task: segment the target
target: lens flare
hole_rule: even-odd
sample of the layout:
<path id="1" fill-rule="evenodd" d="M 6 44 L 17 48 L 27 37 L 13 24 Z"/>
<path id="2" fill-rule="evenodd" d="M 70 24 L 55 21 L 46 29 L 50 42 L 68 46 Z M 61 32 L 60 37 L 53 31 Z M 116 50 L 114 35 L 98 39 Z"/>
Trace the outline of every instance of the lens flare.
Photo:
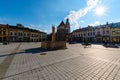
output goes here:
<path id="1" fill-rule="evenodd" d="M 95 13 L 98 17 L 99 16 L 103 16 L 104 15 L 106 10 L 105 7 L 101 6 L 97 7 L 96 6 Z"/>

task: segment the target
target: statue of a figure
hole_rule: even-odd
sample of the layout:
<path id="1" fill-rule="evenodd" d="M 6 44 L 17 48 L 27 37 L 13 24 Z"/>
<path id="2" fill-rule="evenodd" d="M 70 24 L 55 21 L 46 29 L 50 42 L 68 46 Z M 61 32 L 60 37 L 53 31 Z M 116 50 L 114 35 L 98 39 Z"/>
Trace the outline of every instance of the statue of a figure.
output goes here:
<path id="1" fill-rule="evenodd" d="M 55 28 L 56 27 L 52 26 L 52 40 L 54 43 L 55 39 Z"/>

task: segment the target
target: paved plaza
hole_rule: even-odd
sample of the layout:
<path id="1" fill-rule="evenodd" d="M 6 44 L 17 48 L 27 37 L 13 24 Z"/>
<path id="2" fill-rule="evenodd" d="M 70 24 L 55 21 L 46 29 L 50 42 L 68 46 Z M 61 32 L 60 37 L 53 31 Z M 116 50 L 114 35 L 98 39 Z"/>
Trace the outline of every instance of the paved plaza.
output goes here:
<path id="1" fill-rule="evenodd" d="M 62 50 L 48 51 L 41 49 L 41 44 L 38 42 L 35 43 L 12 43 L 8 45 L 0 45 L 0 69 L 3 69 L 4 73 L 5 74 L 1 73 L 0 80 L 120 80 L 120 48 L 106 48 L 101 45 L 95 45 L 95 44 L 90 47 L 85 48 L 80 44 L 67 44 L 67 49 Z M 3 68 L 3 66 L 6 66 L 7 64 L 7 67 Z"/>

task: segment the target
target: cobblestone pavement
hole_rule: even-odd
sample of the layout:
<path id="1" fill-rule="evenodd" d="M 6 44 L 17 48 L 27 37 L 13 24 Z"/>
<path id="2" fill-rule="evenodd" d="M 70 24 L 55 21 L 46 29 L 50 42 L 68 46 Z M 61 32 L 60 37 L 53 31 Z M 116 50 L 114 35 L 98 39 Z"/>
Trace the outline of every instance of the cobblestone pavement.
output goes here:
<path id="1" fill-rule="evenodd" d="M 40 43 L 23 43 L 20 47 L 15 56 L 10 66 L 9 67 L 3 80 L 120 80 L 120 49 L 116 48 L 104 48 L 103 46 L 99 45 L 92 45 L 91 47 L 85 48 L 80 44 L 67 44 L 68 49 L 52 51 L 45 51 L 40 49 Z"/>
<path id="2" fill-rule="evenodd" d="M 12 43 L 8 45 L 4 45 L 0 44 L 0 62 L 1 64 L 3 60 L 4 62 L 4 59 L 8 56 L 5 56 L 13 52 L 11 51 L 15 51 L 13 50 L 20 44 L 18 43 Z"/>

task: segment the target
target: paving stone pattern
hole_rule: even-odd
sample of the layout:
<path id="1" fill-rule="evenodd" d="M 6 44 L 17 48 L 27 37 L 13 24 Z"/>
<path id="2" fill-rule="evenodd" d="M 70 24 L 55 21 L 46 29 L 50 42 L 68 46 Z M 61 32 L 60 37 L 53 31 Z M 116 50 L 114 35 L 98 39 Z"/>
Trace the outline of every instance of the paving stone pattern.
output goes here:
<path id="1" fill-rule="evenodd" d="M 21 44 L 21 43 L 9 54 L 1 55 L 0 57 L 2 57 L 3 59 L 2 60 L 0 64 L 0 80 L 2 80 L 2 79 L 5 75 L 13 59 L 16 52 L 16 50 L 17 52 L 19 48 Z M 6 56 L 4 59 L 3 57 Z"/>
<path id="2" fill-rule="evenodd" d="M 85 48 L 80 44 L 67 44 L 68 49 L 62 50 L 51 51 L 39 52 L 39 49 L 37 52 L 31 51 L 26 52 L 26 50 L 33 49 L 40 47 L 40 43 L 23 43 L 20 47 L 18 51 L 19 54 L 16 54 L 5 75 L 3 80 L 120 80 L 120 49 L 110 48 L 104 48 L 103 46 L 99 45 L 92 45 L 91 48 Z M 44 55 L 39 55 L 43 53 L 47 53 Z"/>
<path id="3" fill-rule="evenodd" d="M 14 49 L 20 44 L 18 43 L 11 43 L 8 45 L 2 45 L 1 43 L 0 48 L 0 65 L 2 63 L 7 56 L 4 56 L 10 54 L 13 53 L 11 52 L 15 50 Z"/>

